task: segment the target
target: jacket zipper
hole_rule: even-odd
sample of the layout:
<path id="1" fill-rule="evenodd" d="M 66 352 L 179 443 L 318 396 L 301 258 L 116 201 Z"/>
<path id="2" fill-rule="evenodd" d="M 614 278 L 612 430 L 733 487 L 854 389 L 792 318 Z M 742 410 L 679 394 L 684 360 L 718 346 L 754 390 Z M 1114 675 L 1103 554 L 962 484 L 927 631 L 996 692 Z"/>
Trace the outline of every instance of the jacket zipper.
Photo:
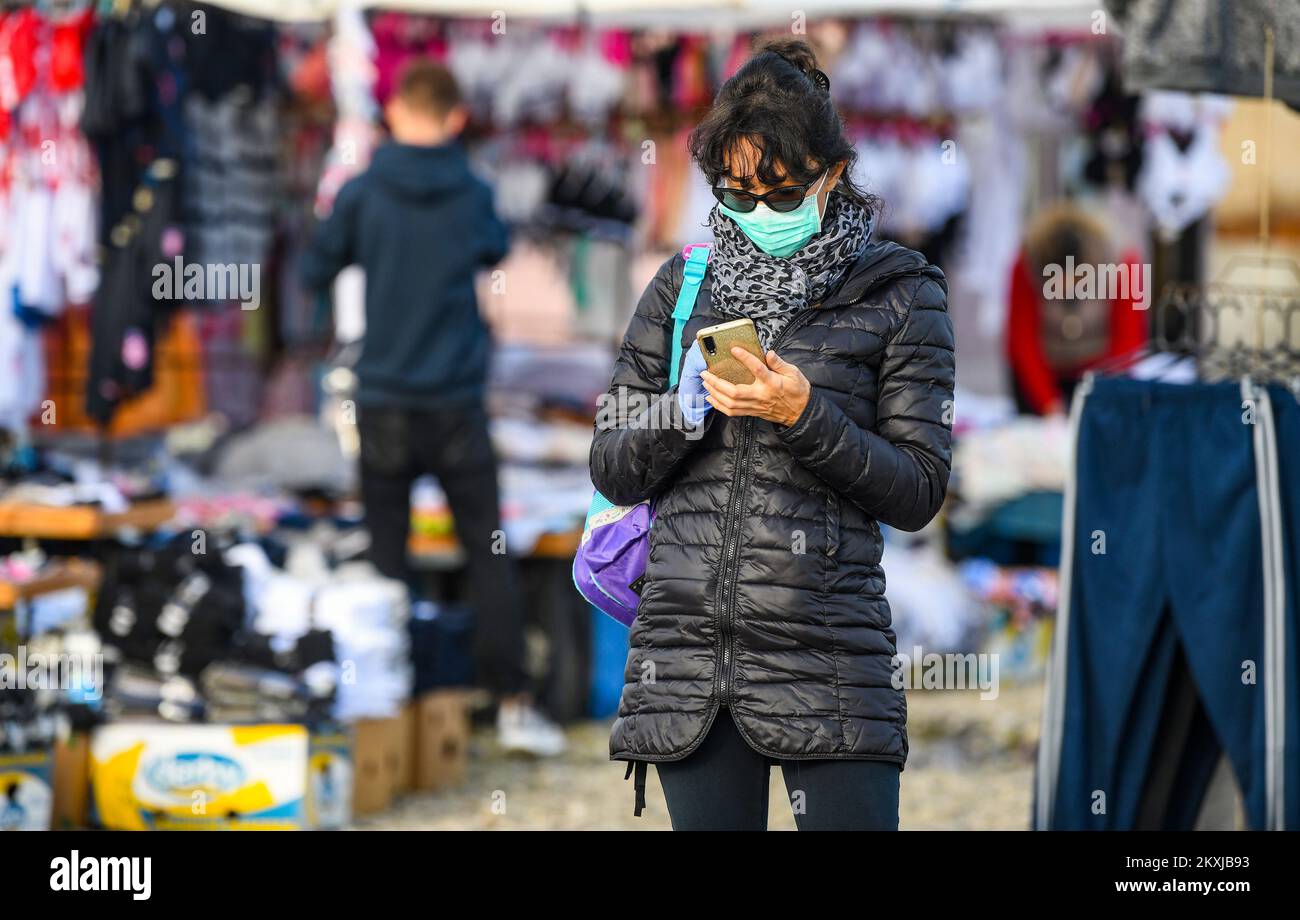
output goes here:
<path id="1" fill-rule="evenodd" d="M 738 450 L 736 467 L 733 475 L 732 494 L 728 512 L 721 579 L 723 589 L 719 627 L 721 651 L 721 666 L 719 670 L 719 700 L 726 704 L 731 686 L 729 681 L 733 646 L 732 641 L 730 611 L 734 589 L 732 580 L 729 576 L 738 548 L 738 533 L 743 501 L 742 488 L 745 458 L 747 454 L 753 418 L 748 416 L 742 423 L 741 442 Z"/>
<path id="2" fill-rule="evenodd" d="M 732 493 L 724 541 L 723 566 L 721 576 L 723 590 L 719 626 L 721 661 L 719 685 L 719 700 L 724 706 L 729 703 L 733 684 L 731 670 L 734 664 L 734 603 L 738 580 L 738 560 L 739 532 L 742 521 L 744 497 L 748 487 L 749 455 L 754 417 L 744 417 L 732 488 Z M 771 344 L 768 350 L 774 350 L 817 309 L 808 309 L 795 316 Z"/>
<path id="3" fill-rule="evenodd" d="M 748 487 L 749 450 L 754 417 L 744 418 L 733 481 L 729 514 L 724 535 L 723 565 L 720 578 L 723 589 L 718 631 L 721 656 L 718 686 L 718 698 L 721 705 L 729 705 L 734 682 L 731 672 L 734 665 L 734 612 L 738 575 L 738 556 L 739 532 L 743 514 L 743 500 Z M 774 350 L 821 308 L 848 306 L 858 302 L 872 289 L 887 278 L 879 278 L 849 298 L 805 310 L 795 316 L 769 346 L 768 350 Z M 920 270 L 887 276 L 888 280 L 920 274 Z"/>

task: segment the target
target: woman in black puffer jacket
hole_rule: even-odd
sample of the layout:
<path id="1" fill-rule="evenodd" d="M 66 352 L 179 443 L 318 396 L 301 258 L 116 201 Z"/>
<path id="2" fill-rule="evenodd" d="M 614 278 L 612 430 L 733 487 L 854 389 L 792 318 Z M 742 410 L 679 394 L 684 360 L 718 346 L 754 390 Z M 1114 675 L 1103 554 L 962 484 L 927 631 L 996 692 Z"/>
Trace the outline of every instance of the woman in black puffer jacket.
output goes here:
<path id="1" fill-rule="evenodd" d="M 954 346 L 944 275 L 917 253 L 889 242 L 869 242 L 874 203 L 850 179 L 855 157 L 808 45 L 788 40 L 767 45 L 721 88 L 711 111 L 691 135 L 691 153 L 719 197 L 709 221 L 715 237 L 709 267 L 681 343 L 686 358 L 679 388 L 666 392 L 673 307 L 684 273 L 681 255 L 665 263 L 640 300 L 618 356 L 608 404 L 623 407 L 598 425 L 591 452 L 592 482 L 613 503 L 656 502 L 650 553 L 610 747 L 612 759 L 636 762 L 639 814 L 646 762 L 655 762 L 675 828 L 765 828 L 769 765 L 780 762 L 799 828 L 897 828 L 899 774 L 907 754 L 905 697 L 893 683 L 895 642 L 885 590 L 880 523 L 912 532 L 925 526 L 941 508 L 949 475 Z M 739 388 L 702 371 L 695 332 L 743 315 L 755 320 L 767 362 L 750 357 L 757 381 Z M 687 399 L 700 391 L 708 406 Z"/>

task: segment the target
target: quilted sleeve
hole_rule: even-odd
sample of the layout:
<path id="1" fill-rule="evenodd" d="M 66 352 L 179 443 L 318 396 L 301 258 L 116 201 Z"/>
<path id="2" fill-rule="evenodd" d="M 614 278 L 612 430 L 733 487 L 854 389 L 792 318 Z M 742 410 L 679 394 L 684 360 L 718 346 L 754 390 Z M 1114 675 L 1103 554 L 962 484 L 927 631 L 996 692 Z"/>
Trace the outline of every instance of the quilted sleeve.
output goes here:
<path id="1" fill-rule="evenodd" d="M 598 409 L 590 457 L 590 470 L 593 483 L 598 491 L 615 504 L 630 504 L 651 498 L 662 489 L 703 432 L 703 426 L 692 427 L 684 421 L 678 407 L 676 387 L 666 392 L 673 323 L 671 316 L 681 278 L 684 259 L 679 254 L 665 262 L 642 295 L 620 347 L 611 384 Z"/>
<path id="2" fill-rule="evenodd" d="M 792 425 L 778 429 L 779 436 L 799 461 L 877 520 L 905 531 L 918 531 L 934 517 L 944 501 L 951 465 L 951 423 L 955 374 L 954 337 L 943 284 L 934 278 L 923 278 L 915 287 L 904 318 L 883 350 L 878 382 L 877 420 L 874 432 L 861 428 L 833 402 L 814 388 L 803 414 Z"/>

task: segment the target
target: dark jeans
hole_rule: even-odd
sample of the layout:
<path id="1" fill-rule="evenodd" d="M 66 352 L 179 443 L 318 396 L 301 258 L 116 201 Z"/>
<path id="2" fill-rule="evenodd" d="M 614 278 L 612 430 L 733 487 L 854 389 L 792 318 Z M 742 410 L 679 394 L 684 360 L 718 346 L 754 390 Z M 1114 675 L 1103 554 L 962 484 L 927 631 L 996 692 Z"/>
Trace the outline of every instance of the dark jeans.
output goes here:
<path id="1" fill-rule="evenodd" d="M 525 689 L 523 617 L 514 561 L 503 552 L 493 551 L 502 548 L 497 467 L 488 431 L 487 416 L 481 403 L 458 407 L 417 410 L 361 407 L 358 420 L 361 446 L 361 487 L 367 526 L 371 536 L 370 559 L 384 576 L 410 582 L 406 550 L 409 537 L 411 485 L 418 476 L 431 473 L 445 492 L 459 542 L 466 556 L 469 600 L 475 615 L 475 653 L 479 684 L 499 694 L 512 695 Z"/>
<path id="2" fill-rule="evenodd" d="M 859 760 L 772 760 L 754 751 L 741 736 L 727 709 L 720 710 L 701 746 L 683 760 L 656 764 L 674 830 L 767 830 L 769 791 L 769 769 L 774 762 L 780 764 L 799 831 L 835 830 L 898 830 L 900 765 L 890 762 Z"/>

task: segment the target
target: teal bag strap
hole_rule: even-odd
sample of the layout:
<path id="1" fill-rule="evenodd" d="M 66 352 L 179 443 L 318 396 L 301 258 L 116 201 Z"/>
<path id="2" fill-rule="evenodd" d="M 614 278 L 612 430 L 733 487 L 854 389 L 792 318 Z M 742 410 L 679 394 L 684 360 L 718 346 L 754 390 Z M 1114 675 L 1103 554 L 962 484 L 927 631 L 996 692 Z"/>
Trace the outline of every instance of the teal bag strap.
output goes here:
<path id="1" fill-rule="evenodd" d="M 702 245 L 692 245 L 689 249 L 683 271 L 683 279 L 672 315 L 674 322 L 671 344 L 671 359 L 669 371 L 669 389 L 678 384 L 682 354 L 682 335 L 686 324 L 692 314 L 699 290 L 705 275 L 710 253 L 709 247 Z"/>

